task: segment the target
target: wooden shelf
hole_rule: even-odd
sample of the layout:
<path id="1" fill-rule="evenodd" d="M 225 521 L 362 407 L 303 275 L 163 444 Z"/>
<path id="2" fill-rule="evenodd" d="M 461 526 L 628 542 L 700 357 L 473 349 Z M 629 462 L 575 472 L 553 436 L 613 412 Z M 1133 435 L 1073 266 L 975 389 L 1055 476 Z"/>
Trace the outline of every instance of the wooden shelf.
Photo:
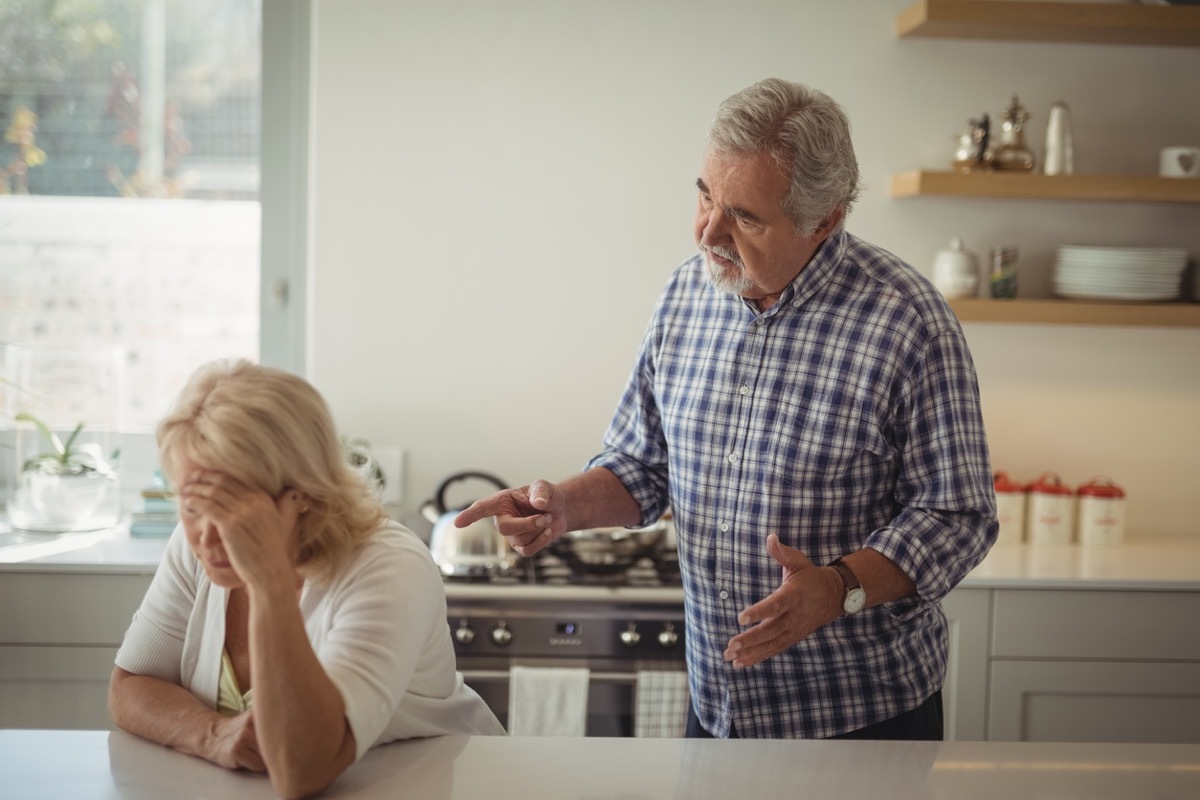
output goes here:
<path id="1" fill-rule="evenodd" d="M 897 19 L 897 35 L 902 38 L 937 38 L 1024 41 L 1036 41 L 1200 47 L 1200 7 L 1107 3 L 1030 2 L 1023 0 L 920 0 L 901 12 Z"/>
<path id="2" fill-rule="evenodd" d="M 1183 303 L 1179 302 L 1147 303 L 1093 302 L 1054 300 L 999 300 L 966 298 L 950 300 L 950 305 L 962 322 L 1022 323 L 1185 328 L 1200 328 L 1200 303 Z"/>
<path id="3" fill-rule="evenodd" d="M 1178 203 L 1200 203 L 1200 178 L 1169 178 L 1154 176 L 1121 176 L 1087 175 L 1052 176 L 1025 173 L 987 172 L 962 173 L 946 171 L 913 170 L 893 175 L 891 193 L 892 197 L 938 196 L 1067 200 L 1089 200 Z"/>

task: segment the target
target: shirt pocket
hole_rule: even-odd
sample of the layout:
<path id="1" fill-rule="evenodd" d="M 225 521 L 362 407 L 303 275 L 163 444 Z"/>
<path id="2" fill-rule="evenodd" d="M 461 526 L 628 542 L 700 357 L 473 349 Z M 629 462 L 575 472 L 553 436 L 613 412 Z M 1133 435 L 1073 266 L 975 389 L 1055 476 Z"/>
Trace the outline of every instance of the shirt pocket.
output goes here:
<path id="1" fill-rule="evenodd" d="M 775 479 L 786 486 L 818 488 L 827 492 L 839 487 L 847 491 L 865 491 L 888 480 L 895 455 L 874 416 L 867 412 L 868 404 L 860 398 L 837 391 L 820 394 L 805 393 L 803 387 L 793 386 L 784 392 L 778 405 L 776 422 L 768 446 L 768 469 Z"/>

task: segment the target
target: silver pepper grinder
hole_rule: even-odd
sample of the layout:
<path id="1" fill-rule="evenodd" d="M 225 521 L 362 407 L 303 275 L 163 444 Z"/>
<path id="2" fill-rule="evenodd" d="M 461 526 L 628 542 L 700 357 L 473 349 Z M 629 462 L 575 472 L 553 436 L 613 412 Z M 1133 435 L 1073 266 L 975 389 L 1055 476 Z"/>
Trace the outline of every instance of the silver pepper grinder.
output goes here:
<path id="1" fill-rule="evenodd" d="M 1044 175 L 1073 175 L 1073 144 L 1070 111 L 1065 103 L 1059 99 L 1051 107 L 1047 126 L 1045 152 L 1043 162 Z"/>

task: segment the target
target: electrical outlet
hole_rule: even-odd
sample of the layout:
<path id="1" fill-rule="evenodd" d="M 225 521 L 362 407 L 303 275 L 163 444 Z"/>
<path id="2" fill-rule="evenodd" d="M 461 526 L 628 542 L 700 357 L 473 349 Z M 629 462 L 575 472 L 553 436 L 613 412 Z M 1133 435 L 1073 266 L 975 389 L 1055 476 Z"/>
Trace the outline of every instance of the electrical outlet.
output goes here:
<path id="1" fill-rule="evenodd" d="M 403 451 L 401 447 L 393 445 L 373 446 L 372 451 L 374 457 L 384 476 L 384 483 L 382 499 L 385 504 L 392 505 L 399 505 L 403 500 L 403 486 L 404 482 L 403 465 Z"/>

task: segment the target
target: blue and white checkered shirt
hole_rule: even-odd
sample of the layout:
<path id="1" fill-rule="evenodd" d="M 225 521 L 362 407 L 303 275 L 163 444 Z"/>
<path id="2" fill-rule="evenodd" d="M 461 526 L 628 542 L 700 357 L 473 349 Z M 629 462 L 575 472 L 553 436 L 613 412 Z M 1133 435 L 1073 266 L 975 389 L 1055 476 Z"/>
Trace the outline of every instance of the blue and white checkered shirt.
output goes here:
<path id="1" fill-rule="evenodd" d="M 604 440 L 605 449 L 588 464 L 612 470 L 641 507 L 645 523 L 658 518 L 670 505 L 678 534 L 686 600 L 690 686 L 700 723 L 717 737 L 727 736 L 731 725 L 744 738 L 823 738 L 867 726 L 915 708 L 944 684 L 948 631 L 939 601 L 985 556 L 997 533 L 993 484 L 974 368 L 961 328 L 939 292 L 913 268 L 881 249 L 842 231 L 829 238 L 769 311 L 760 312 L 746 300 L 713 289 L 699 254 L 678 267 L 656 308 L 627 388 Z M 779 588 L 782 568 L 766 553 L 766 536 L 773 531 L 820 566 L 866 546 L 883 553 L 914 580 L 918 595 L 841 618 L 760 665 L 736 671 L 721 658 L 727 642 L 740 631 L 737 614 Z"/>

